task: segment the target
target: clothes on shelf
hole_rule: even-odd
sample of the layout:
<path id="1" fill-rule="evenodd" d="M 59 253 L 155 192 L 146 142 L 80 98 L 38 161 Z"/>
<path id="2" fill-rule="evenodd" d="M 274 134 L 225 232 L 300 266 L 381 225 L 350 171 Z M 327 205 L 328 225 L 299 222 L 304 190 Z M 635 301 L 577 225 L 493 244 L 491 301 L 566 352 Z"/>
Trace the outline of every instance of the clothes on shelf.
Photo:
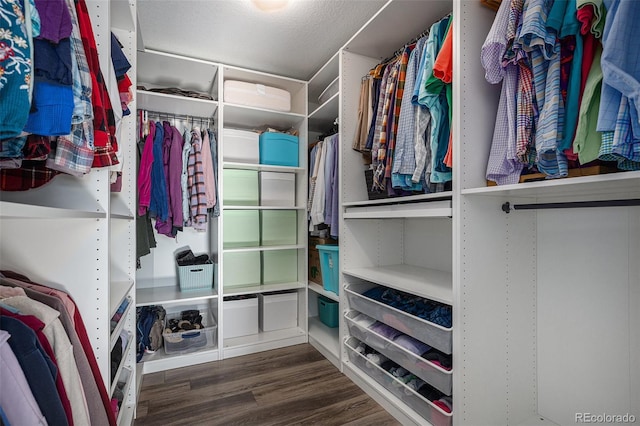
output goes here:
<path id="1" fill-rule="evenodd" d="M 400 196 L 421 193 L 440 192 L 446 190 L 445 184 L 452 180 L 451 120 L 452 116 L 452 90 L 451 86 L 452 64 L 452 17 L 448 16 L 433 24 L 425 34 L 400 49 L 394 57 L 384 61 L 372 69 L 362 80 L 357 131 L 351 148 L 370 155 L 373 174 L 372 187 L 367 189 L 373 192 L 386 192 L 388 196 Z"/>
<path id="2" fill-rule="evenodd" d="M 339 134 L 333 134 L 314 144 L 310 152 L 309 173 L 309 196 L 307 205 L 309 213 L 309 231 L 314 231 L 320 225 L 325 225 L 329 227 L 329 232 L 331 237 L 337 238 L 339 234 L 339 181 L 338 159 L 339 151 Z"/>
<path id="3" fill-rule="evenodd" d="M 442 326 L 448 328 L 452 328 L 452 310 L 451 306 L 437 302 L 395 289 L 376 286 L 363 293 L 363 296 L 367 297 L 428 321 Z"/>
<path id="4" fill-rule="evenodd" d="M 140 111 L 139 115 L 141 135 L 139 146 L 142 152 L 138 169 L 138 216 L 145 219 L 138 222 L 138 235 L 143 237 L 138 252 L 138 258 L 150 252 L 150 248 L 156 246 L 153 231 L 149 232 L 151 218 L 155 218 L 155 228 L 158 233 L 173 238 L 185 227 L 191 227 L 198 231 L 206 232 L 209 215 L 215 216 L 219 215 L 217 192 L 218 185 L 216 168 L 217 164 L 217 145 L 215 133 L 209 129 L 186 125 L 180 130 L 168 121 L 158 122 L 146 120 L 147 113 Z"/>
<path id="5" fill-rule="evenodd" d="M 453 400 L 451 396 L 447 396 L 396 363 L 392 360 L 388 359 L 374 349 L 363 343 L 359 342 L 358 346 L 354 349 L 368 360 L 367 367 L 369 363 L 377 365 L 382 369 L 388 372 L 398 383 L 397 385 L 403 384 L 408 388 L 418 393 L 447 413 L 451 413 L 453 408 Z M 410 393 L 409 389 L 404 392 Z"/>
<path id="6" fill-rule="evenodd" d="M 16 392 L 0 392 L 0 405 L 10 424 L 23 424 L 27 418 L 30 424 L 61 424 L 76 425 L 87 424 L 116 425 L 116 416 L 111 407 L 111 403 L 80 313 L 72 298 L 66 292 L 31 282 L 28 278 L 10 271 L 1 271 L 0 277 L 0 349 L 2 356 L 0 366 L 0 386 L 4 389 L 15 389 Z"/>
<path id="7" fill-rule="evenodd" d="M 621 170 L 640 170 L 640 126 L 638 119 L 637 95 L 640 84 L 640 68 L 627 50 L 638 38 L 638 29 L 629 23 L 640 17 L 640 5 L 620 0 L 593 1 L 589 0 L 549 1 L 533 0 L 503 1 L 481 51 L 481 59 L 487 82 L 494 84 L 503 82 L 486 177 L 500 185 L 518 183 L 521 174 L 540 172 L 548 178 L 568 177 L 568 170 L 597 162 L 609 162 Z"/>
<path id="8" fill-rule="evenodd" d="M 131 82 L 127 75 L 131 65 L 115 35 L 111 34 L 111 54 L 108 77 L 102 75 L 93 31 L 85 0 L 23 1 L 1 0 L 0 13 L 10 18 L 0 22 L 0 67 L 3 71 L 0 79 L 0 190 L 20 191 L 38 187 L 48 183 L 59 173 L 81 176 L 90 172 L 92 167 L 113 167 L 116 174 L 122 171 L 116 167 L 120 162 L 117 135 L 122 117 L 129 114 L 127 106 L 132 100 Z M 111 89 L 107 91 L 107 80 Z"/>

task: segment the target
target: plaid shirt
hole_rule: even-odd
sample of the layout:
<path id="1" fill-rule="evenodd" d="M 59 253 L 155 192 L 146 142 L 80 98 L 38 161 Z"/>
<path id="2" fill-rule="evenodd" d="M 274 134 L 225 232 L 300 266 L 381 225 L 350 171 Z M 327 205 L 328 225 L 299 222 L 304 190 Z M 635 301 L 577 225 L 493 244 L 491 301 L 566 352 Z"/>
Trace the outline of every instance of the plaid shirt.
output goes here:
<path id="1" fill-rule="evenodd" d="M 25 191 L 33 188 L 37 188 L 51 181 L 59 172 L 46 168 L 43 162 L 37 161 L 25 161 L 22 162 L 22 167 L 14 169 L 0 169 L 0 190 L 7 191 Z"/>
<path id="2" fill-rule="evenodd" d="M 191 149 L 188 160 L 188 191 L 190 198 L 190 208 L 191 226 L 195 229 L 201 231 L 206 231 L 207 215 L 207 200 L 205 188 L 205 182 L 202 152 L 202 142 L 199 132 L 192 130 L 192 142 Z"/>
<path id="3" fill-rule="evenodd" d="M 393 113 L 392 104 L 395 100 L 394 94 L 399 70 L 399 63 L 397 60 L 391 67 L 387 80 L 387 84 L 384 96 L 384 102 L 382 110 L 382 118 L 379 135 L 379 144 L 377 148 L 377 155 L 375 158 L 377 165 L 374 174 L 374 188 L 381 190 L 385 189 L 384 179 L 387 149 L 387 140 L 389 132 L 391 129 L 389 118 Z M 374 146 L 375 149 L 375 141 Z"/>
<path id="4" fill-rule="evenodd" d="M 75 107 L 73 115 L 73 123 L 76 124 L 88 120 L 93 120 L 93 110 L 91 102 L 92 92 L 92 82 L 91 75 L 80 32 L 77 14 L 73 0 L 67 0 L 67 6 L 71 15 L 72 31 L 70 39 L 72 50 L 74 54 L 72 57 L 74 74 L 73 83 L 74 99 Z M 92 137 L 90 141 L 92 147 L 93 141 Z"/>
<path id="5" fill-rule="evenodd" d="M 387 158 L 385 164 L 385 179 L 390 179 L 391 177 L 392 167 L 396 143 L 396 139 L 398 130 L 398 126 L 404 92 L 408 62 L 413 47 L 406 47 L 401 56 L 398 65 L 398 77 L 396 85 L 394 107 L 392 117 L 391 131 L 389 136 L 389 140 L 386 154 Z"/>
<path id="6" fill-rule="evenodd" d="M 106 86 L 100 67 L 98 53 L 88 11 L 84 0 L 75 0 L 79 28 L 92 80 L 92 103 L 94 115 L 94 139 L 95 155 L 93 161 L 93 167 L 104 167 L 119 164 L 115 154 L 117 150 L 117 143 L 115 137 L 115 118 Z"/>

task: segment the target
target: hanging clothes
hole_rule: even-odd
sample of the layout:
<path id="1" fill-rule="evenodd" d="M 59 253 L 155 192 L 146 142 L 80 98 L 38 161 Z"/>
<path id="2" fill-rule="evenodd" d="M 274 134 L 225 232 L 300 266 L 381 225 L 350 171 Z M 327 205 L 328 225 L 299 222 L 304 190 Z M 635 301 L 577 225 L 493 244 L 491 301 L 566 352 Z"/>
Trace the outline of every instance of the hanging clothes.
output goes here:
<path id="1" fill-rule="evenodd" d="M 10 271 L 1 271 L 0 285 L 18 287 L 22 288 L 28 297 L 44 304 L 59 312 L 59 319 L 65 330 L 73 348 L 73 355 L 77 366 L 89 411 L 91 425 L 106 425 L 115 426 L 116 420 L 114 413 L 111 409 L 110 400 L 106 389 L 80 312 L 72 298 L 65 292 L 32 282 L 26 277 Z"/>

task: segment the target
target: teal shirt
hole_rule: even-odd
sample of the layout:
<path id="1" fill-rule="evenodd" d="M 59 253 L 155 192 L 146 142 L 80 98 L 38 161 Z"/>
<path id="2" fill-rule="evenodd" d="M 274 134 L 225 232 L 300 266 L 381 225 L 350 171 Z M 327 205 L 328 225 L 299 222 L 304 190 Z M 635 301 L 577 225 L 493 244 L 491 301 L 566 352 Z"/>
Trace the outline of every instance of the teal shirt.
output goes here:
<path id="1" fill-rule="evenodd" d="M 579 105 L 583 51 L 583 39 L 580 33 L 580 23 L 577 18 L 576 0 L 568 0 L 566 10 L 560 35 L 561 39 L 574 35 L 576 44 L 574 52 L 567 90 L 567 96 L 565 104 L 565 108 L 563 132 L 563 137 L 558 143 L 558 150 L 564 151 L 572 146 L 578 120 L 580 105 Z"/>

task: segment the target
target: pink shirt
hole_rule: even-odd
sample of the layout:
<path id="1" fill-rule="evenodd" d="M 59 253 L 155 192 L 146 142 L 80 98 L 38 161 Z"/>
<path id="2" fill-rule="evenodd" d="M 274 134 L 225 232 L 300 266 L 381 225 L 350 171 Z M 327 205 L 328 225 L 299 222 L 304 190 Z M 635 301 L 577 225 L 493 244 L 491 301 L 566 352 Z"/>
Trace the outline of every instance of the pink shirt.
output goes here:
<path id="1" fill-rule="evenodd" d="M 145 215 L 150 204 L 151 194 L 151 170 L 154 158 L 153 157 L 153 144 L 155 132 L 155 125 L 152 120 L 149 124 L 149 133 L 146 138 L 139 169 L 138 180 L 138 192 L 139 196 L 138 215 L 141 216 Z"/>

